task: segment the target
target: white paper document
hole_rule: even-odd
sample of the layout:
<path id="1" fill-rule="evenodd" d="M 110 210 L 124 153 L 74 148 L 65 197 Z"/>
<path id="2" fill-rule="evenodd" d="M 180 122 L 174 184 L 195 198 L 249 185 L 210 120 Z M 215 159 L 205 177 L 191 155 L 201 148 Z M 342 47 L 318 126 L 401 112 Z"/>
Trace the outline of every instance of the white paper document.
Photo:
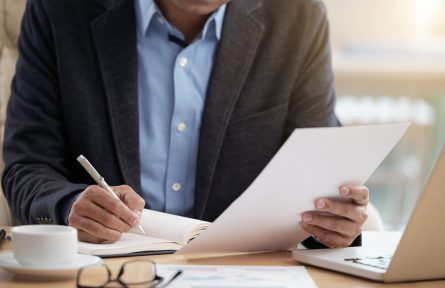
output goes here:
<path id="1" fill-rule="evenodd" d="M 306 270 L 303 266 L 295 266 L 291 267 L 281 266 L 219 266 L 207 265 L 203 266 L 193 265 L 167 265 L 159 264 L 156 272 L 166 280 L 170 279 L 179 270 L 184 272 L 180 276 L 171 283 L 171 287 L 180 288 L 253 288 L 295 288 L 299 287 L 310 288 L 315 288 L 316 285 Z"/>
<path id="2" fill-rule="evenodd" d="M 321 197 L 338 197 L 339 186 L 346 184 L 363 185 L 404 134 L 410 125 L 405 123 L 384 125 L 329 128 L 296 129 L 267 166 L 241 196 L 218 217 L 210 227 L 177 253 L 182 254 L 211 253 L 254 252 L 289 249 L 310 236 L 300 228 L 300 215 L 306 211 L 314 210 L 314 199 Z"/>

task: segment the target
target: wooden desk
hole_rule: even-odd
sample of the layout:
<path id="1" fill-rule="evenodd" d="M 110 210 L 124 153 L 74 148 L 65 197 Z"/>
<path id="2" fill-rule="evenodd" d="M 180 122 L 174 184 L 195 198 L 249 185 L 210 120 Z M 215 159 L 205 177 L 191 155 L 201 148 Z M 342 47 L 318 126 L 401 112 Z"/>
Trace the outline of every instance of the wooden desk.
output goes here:
<path id="1" fill-rule="evenodd" d="M 143 256 L 158 263 L 178 264 L 215 265 L 266 265 L 289 266 L 298 264 L 291 257 L 291 253 L 286 250 L 281 252 L 276 252 L 256 254 L 219 257 L 187 257 L 171 255 L 151 256 Z M 445 281 L 433 281 L 413 283 L 391 284 L 386 284 L 378 283 L 321 269 L 308 266 L 307 270 L 320 288 L 328 287 L 337 288 L 347 288 L 351 287 L 360 288 L 390 287 L 411 288 L 416 287 L 439 288 L 445 287 Z M 75 287 L 75 281 L 57 281 L 31 282 L 13 278 L 13 276 L 0 269 L 0 287 L 5 288 L 23 288 L 21 287 L 46 288 Z M 105 263 L 115 272 L 119 270 L 121 263 L 131 258 L 116 258 L 114 259 L 105 259 Z M 11 251 L 10 243 L 4 242 L 0 248 L 0 252 Z"/>

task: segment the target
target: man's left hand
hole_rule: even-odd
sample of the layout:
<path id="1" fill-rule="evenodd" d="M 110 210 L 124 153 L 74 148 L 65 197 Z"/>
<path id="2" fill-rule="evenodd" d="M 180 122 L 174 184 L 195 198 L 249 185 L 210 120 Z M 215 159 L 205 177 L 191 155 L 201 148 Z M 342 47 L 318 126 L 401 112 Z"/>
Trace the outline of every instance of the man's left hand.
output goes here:
<path id="1" fill-rule="evenodd" d="M 341 186 L 340 191 L 341 197 L 333 198 L 320 198 L 315 201 L 315 211 L 303 212 L 301 219 L 301 227 L 307 232 L 317 238 L 319 242 L 331 248 L 347 247 L 361 234 L 362 227 L 368 216 L 366 209 L 369 201 L 369 191 L 367 187 L 361 186 Z"/>

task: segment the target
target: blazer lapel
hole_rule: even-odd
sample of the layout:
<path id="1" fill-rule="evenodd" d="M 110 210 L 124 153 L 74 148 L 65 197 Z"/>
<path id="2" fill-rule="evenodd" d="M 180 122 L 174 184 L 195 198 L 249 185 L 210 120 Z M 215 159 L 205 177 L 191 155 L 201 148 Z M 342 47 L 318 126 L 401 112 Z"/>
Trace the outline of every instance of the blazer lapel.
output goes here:
<path id="1" fill-rule="evenodd" d="M 136 20 L 133 1 L 119 0 L 95 0 L 107 8 L 106 12 L 92 22 L 91 27 L 94 43 L 102 75 L 104 88 L 107 100 L 111 127 L 118 160 L 124 181 L 139 193 L 141 192 L 140 175 L 138 109 L 138 68 L 137 49 Z"/>
<path id="2" fill-rule="evenodd" d="M 201 129 L 198 159 L 196 185 L 195 216 L 199 218 L 203 217 L 208 200 L 218 158 L 229 121 L 235 105 L 240 95 L 241 90 L 248 74 L 255 55 L 264 30 L 263 25 L 251 14 L 262 6 L 262 2 L 258 0 L 240 0 L 230 2 L 225 18 L 223 32 L 213 71 L 205 106 Z"/>

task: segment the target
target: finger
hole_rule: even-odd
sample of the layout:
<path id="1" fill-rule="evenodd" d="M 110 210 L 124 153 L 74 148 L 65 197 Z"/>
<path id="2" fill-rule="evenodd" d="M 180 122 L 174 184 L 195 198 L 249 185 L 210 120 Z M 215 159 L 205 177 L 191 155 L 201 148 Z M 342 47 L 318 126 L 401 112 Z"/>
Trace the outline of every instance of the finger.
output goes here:
<path id="1" fill-rule="evenodd" d="M 99 191 L 87 190 L 84 192 L 89 199 L 97 205 L 103 208 L 112 214 L 126 222 L 126 223 L 132 227 L 139 222 L 139 216 L 132 211 L 120 200 L 115 198 L 103 189 L 100 187 Z"/>
<path id="2" fill-rule="evenodd" d="M 106 242 L 106 240 L 104 239 L 98 238 L 82 230 L 78 230 L 78 237 L 79 241 L 81 241 L 91 243 L 100 244 Z"/>
<path id="3" fill-rule="evenodd" d="M 335 232 L 329 231 L 317 226 L 312 225 L 302 222 L 301 226 L 305 231 L 314 236 L 323 244 L 331 248 L 340 248 L 347 247 L 352 243 L 353 239 L 344 236 Z"/>
<path id="4" fill-rule="evenodd" d="M 317 213 L 311 213 L 307 212 L 302 215 L 302 222 L 325 229 L 325 230 L 332 231 L 347 237 L 357 237 L 361 232 L 361 227 L 363 226 L 346 218 L 334 216 L 324 215 Z"/>
<path id="5" fill-rule="evenodd" d="M 356 204 L 361 205 L 367 205 L 369 201 L 369 191 L 367 187 L 363 186 L 344 186 L 340 187 L 340 194 L 341 196 L 350 197 Z"/>
<path id="6" fill-rule="evenodd" d="M 123 186 L 119 186 L 113 187 L 113 191 L 115 191 L 118 196 L 125 204 L 129 209 L 135 212 L 141 211 L 144 209 L 145 205 L 145 200 L 138 194 L 129 186 L 125 185 L 121 185 Z"/>
<path id="7" fill-rule="evenodd" d="M 122 233 L 118 231 L 108 228 L 91 219 L 74 214 L 70 214 L 70 218 L 69 220 L 70 225 L 91 235 L 97 238 L 102 239 L 109 241 L 115 242 L 121 239 Z"/>
<path id="8" fill-rule="evenodd" d="M 77 208 L 76 212 L 80 216 L 86 217 L 91 219 L 111 229 L 116 230 L 120 232 L 128 232 L 132 227 L 122 220 L 101 207 L 92 202 L 85 201 Z"/>
<path id="9" fill-rule="evenodd" d="M 349 219 L 352 221 L 359 223 L 364 223 L 367 218 L 366 206 L 360 206 L 354 203 L 347 202 L 339 200 L 322 198 L 315 201 L 315 207 L 317 211 L 326 212 Z"/>

